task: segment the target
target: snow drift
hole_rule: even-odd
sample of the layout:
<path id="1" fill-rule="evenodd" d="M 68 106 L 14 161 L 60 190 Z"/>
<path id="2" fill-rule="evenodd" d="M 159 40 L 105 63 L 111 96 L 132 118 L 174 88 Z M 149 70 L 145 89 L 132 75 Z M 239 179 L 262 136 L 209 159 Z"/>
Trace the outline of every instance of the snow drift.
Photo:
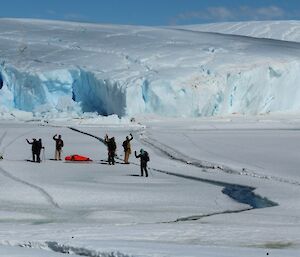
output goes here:
<path id="1" fill-rule="evenodd" d="M 300 108 L 300 63 L 299 58 L 300 44 L 280 41 L 195 31 L 186 27 L 178 28 L 166 27 L 162 28 L 87 24 L 52 21 L 8 19 L 0 19 L 0 117 L 5 118 L 20 111 L 24 111 L 38 117 L 54 117 L 62 114 L 72 117 L 79 117 L 84 113 L 97 113 L 105 116 L 115 114 L 120 117 L 150 114 L 156 114 L 164 116 L 200 116 L 225 115 L 235 113 L 246 114 L 256 114 L 272 112 L 299 112 Z"/>

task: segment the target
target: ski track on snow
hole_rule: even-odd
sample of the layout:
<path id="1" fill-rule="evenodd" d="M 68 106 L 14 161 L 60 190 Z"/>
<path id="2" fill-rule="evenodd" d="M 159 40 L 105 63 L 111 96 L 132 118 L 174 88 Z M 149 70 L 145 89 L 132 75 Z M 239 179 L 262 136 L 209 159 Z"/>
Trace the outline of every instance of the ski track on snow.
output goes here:
<path id="1" fill-rule="evenodd" d="M 7 131 L 5 131 L 1 137 L 0 140 L 0 157 L 2 160 L 4 153 L 4 149 L 2 148 L 2 144 L 5 137 L 7 133 Z"/>
<path id="2" fill-rule="evenodd" d="M 0 148 L 1 150 L 1 146 L 6 135 L 7 135 L 7 131 L 5 131 L 1 137 L 0 140 Z"/>
<path id="3" fill-rule="evenodd" d="M 60 209 L 60 206 L 55 201 L 51 195 L 44 189 L 41 187 L 34 184 L 30 183 L 11 174 L 7 171 L 0 165 L 0 173 L 6 177 L 18 183 L 20 183 L 38 191 L 47 201 L 49 203 L 54 207 Z M 34 130 L 29 131 L 20 135 L 12 140 L 7 144 L 3 147 L 3 153 L 4 153 L 7 147 L 11 145 L 18 139 L 23 136 L 32 132 Z M 7 133 L 5 132 L 3 136 L 1 137 L 0 142 L 0 147 Z"/>
<path id="4" fill-rule="evenodd" d="M 13 139 L 2 148 L 3 152 L 4 155 L 6 149 L 16 141 L 20 138 L 23 137 L 28 134 L 33 133 L 31 132 L 36 131 L 36 129 L 33 129 L 31 130 L 21 134 Z M 0 141 L 0 147 L 1 145 L 1 144 L 4 139 L 4 137 L 5 137 L 7 133 L 5 132 Z"/>
<path id="5" fill-rule="evenodd" d="M 54 207 L 58 209 L 60 209 L 60 206 L 55 201 L 51 195 L 45 190 L 43 188 L 31 183 L 30 183 L 15 176 L 14 176 L 7 171 L 0 167 L 0 173 L 6 177 L 16 182 L 20 183 L 36 190 L 46 199 L 48 203 L 49 203 Z"/>
<path id="6" fill-rule="evenodd" d="M 257 173 L 244 168 L 241 171 L 235 170 L 227 166 L 200 160 L 192 158 L 187 156 L 175 149 L 158 141 L 155 139 L 148 136 L 149 135 L 145 136 L 146 132 L 144 131 L 140 133 L 140 142 L 145 144 L 158 151 L 163 154 L 169 158 L 183 163 L 189 165 L 197 167 L 202 169 L 202 171 L 212 170 L 217 171 L 221 171 L 230 174 L 240 175 L 244 176 L 248 176 L 261 179 L 271 180 L 279 182 L 293 185 L 300 186 L 300 181 L 289 180 L 281 177 L 271 176 L 266 175 Z"/>

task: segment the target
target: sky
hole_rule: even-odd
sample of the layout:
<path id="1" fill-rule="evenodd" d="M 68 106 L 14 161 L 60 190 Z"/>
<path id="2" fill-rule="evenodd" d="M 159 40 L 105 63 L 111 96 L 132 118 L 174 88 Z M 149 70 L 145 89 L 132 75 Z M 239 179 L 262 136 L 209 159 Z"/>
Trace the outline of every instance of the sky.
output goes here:
<path id="1" fill-rule="evenodd" d="M 59 20 L 66 20 L 87 22 L 117 24 L 146 25 L 155 26 L 178 25 L 232 21 L 265 20 L 287 20 L 291 19 L 295 20 L 300 19 L 300 0 L 200 0 L 0 0 L 0 18 L 29 18 Z"/>

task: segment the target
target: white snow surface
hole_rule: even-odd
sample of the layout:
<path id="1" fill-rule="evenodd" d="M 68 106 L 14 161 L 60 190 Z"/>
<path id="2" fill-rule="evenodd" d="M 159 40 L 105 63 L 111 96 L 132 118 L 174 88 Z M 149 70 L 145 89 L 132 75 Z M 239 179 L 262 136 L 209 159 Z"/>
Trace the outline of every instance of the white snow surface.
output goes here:
<path id="1" fill-rule="evenodd" d="M 298 113 L 300 109 L 300 64 L 299 60 L 300 48 L 299 43 L 232 35 L 227 35 L 195 31 L 188 27 L 151 27 L 89 24 L 53 21 L 18 19 L 0 19 L 0 118 L 29 120 L 42 117 L 47 119 L 60 118 L 93 118 L 96 114 L 105 115 L 116 115 L 120 117 L 131 117 L 139 115 L 154 115 L 180 117 L 188 117 L 226 115 L 236 113 L 248 115 L 275 112 Z M 270 37 L 293 40 L 292 35 L 299 35 L 296 22 L 290 21 L 266 26 L 270 32 Z M 250 27 L 261 31 L 262 23 L 253 23 Z M 259 36 L 263 33 L 255 33 L 251 36 Z"/>
<path id="2" fill-rule="evenodd" d="M 300 139 L 300 116 L 269 116 L 248 118 L 235 116 L 228 118 L 186 119 L 168 119 L 152 121 L 144 118 L 130 124 L 98 125 L 84 125 L 74 121 L 72 125 L 68 122 L 61 120 L 54 123 L 0 121 L 0 152 L 4 159 L 0 161 L 0 256 L 24 257 L 31 256 L 53 257 L 65 254 L 108 257 L 117 256 L 163 257 L 186 256 L 252 257 L 257 256 L 294 257 L 299 256 L 300 244 L 299 224 L 300 216 L 300 181 L 297 143 Z M 255 193 L 277 203 L 274 207 L 249 210 L 249 205 L 240 203 L 222 193 L 223 187 L 210 181 L 255 187 Z M 141 147 L 150 153 L 149 178 L 137 176 L 139 172 L 138 160 L 131 154 L 129 165 L 122 165 L 122 142 L 130 131 L 133 135 L 132 148 L 138 151 Z M 52 136 L 60 133 L 65 143 L 62 155 L 80 154 L 93 158 L 93 163 L 72 163 L 53 161 L 54 143 Z M 91 135 L 102 137 L 107 133 L 116 137 L 118 158 L 115 166 L 106 165 L 107 151 L 105 146 L 96 138 L 68 129 L 70 125 Z M 45 148 L 45 160 L 41 164 L 23 161 L 31 158 L 31 150 L 25 138 L 42 138 Z M 193 177 L 194 179 L 175 176 L 163 172 Z M 190 217 L 188 221 L 181 219 Z"/>
<path id="3" fill-rule="evenodd" d="M 213 32 L 234 35 L 241 35 L 249 37 L 260 38 L 274 39 L 286 41 L 291 41 L 300 42 L 300 21 L 296 20 L 287 21 L 284 20 L 280 21 L 265 21 L 231 22 L 215 23 L 194 25 L 182 26 L 190 29 L 205 32 Z"/>

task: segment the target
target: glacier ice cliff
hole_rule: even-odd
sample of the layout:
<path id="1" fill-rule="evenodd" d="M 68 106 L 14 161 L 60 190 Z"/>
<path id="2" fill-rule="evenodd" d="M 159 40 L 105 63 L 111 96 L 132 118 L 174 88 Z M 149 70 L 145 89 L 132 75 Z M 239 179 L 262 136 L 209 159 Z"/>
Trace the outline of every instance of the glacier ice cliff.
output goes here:
<path id="1" fill-rule="evenodd" d="M 191 117 L 221 115 L 227 115 L 235 113 L 250 115 L 273 112 L 300 112 L 300 44 L 296 43 L 199 32 L 184 29 L 82 24 L 63 22 L 28 20 L 0 19 L 0 28 L 6 32 L 0 35 L 0 117 L 17 110 L 29 112 L 38 117 L 53 116 L 63 113 L 73 117 L 79 117 L 84 113 L 95 113 L 106 116 L 115 114 L 120 117 L 153 114 L 176 117 Z M 22 36 L 25 30 L 27 37 Z"/>
<path id="2" fill-rule="evenodd" d="M 62 70 L 56 70 L 37 74 L 22 72 L 12 67 L 1 69 L 1 75 L 4 84 L 0 90 L 0 105 L 10 109 L 17 109 L 34 113 L 38 116 L 51 112 L 74 112 L 79 115 L 83 112 L 95 112 L 104 116 L 116 114 L 120 117 L 141 114 L 156 114 L 170 116 L 186 116 L 190 117 L 201 116 L 224 115 L 235 113 L 256 115 L 254 114 L 287 111 L 296 112 L 300 110 L 300 89 L 299 84 L 300 62 L 294 62 L 278 66 L 262 66 L 245 71 L 222 74 L 208 74 L 201 71 L 185 81 L 177 81 L 159 79 L 153 80 L 145 78 L 135 81 L 136 85 L 127 87 L 117 81 L 99 78 L 91 72 L 80 69 Z"/>

